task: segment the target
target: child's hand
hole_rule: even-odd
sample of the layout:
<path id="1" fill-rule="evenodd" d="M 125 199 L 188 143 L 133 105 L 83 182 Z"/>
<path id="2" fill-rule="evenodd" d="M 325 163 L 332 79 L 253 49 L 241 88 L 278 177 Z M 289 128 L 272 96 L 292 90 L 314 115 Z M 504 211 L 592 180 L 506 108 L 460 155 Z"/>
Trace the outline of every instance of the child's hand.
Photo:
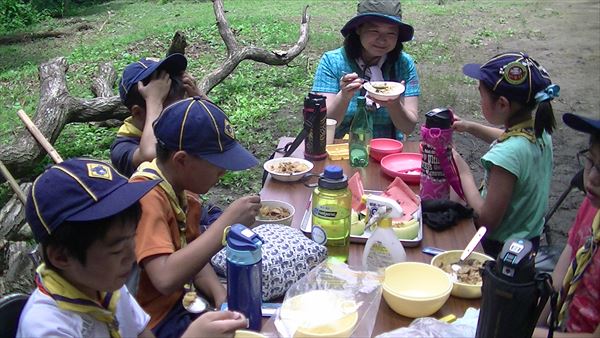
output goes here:
<path id="1" fill-rule="evenodd" d="M 453 130 L 460 132 L 468 132 L 469 126 L 471 122 L 466 120 L 464 120 L 454 113 L 453 116 L 454 119 L 452 125 Z"/>
<path id="2" fill-rule="evenodd" d="M 199 96 L 204 99 L 208 99 L 206 95 L 200 91 L 201 90 L 197 87 L 197 83 L 195 79 L 192 75 L 187 72 L 183 72 L 182 78 L 183 86 L 189 98 L 190 97 Z"/>
<path id="3" fill-rule="evenodd" d="M 240 223 L 247 226 L 251 226 L 254 224 L 256 216 L 257 216 L 260 208 L 260 196 L 256 195 L 251 196 L 247 196 L 240 198 L 235 201 L 225 210 L 224 215 L 226 214 L 230 219 L 232 221 L 231 224 L 236 223 Z"/>
<path id="4" fill-rule="evenodd" d="M 211 311 L 202 315 L 192 322 L 182 336 L 183 337 L 232 337 L 235 330 L 240 329 L 244 329 L 248 327 L 248 321 L 244 315 L 238 312 L 226 311 Z"/>
<path id="5" fill-rule="evenodd" d="M 147 105 L 153 104 L 157 104 L 162 105 L 168 94 L 170 89 L 171 84 L 171 80 L 170 76 L 166 71 L 162 70 L 153 74 L 150 81 L 147 85 L 144 85 L 142 81 L 138 81 L 138 89 L 141 95 L 145 100 Z"/>
<path id="6" fill-rule="evenodd" d="M 460 175 L 471 172 L 471 170 L 469 166 L 462 156 L 454 149 L 453 150 L 453 157 L 457 166 Z"/>

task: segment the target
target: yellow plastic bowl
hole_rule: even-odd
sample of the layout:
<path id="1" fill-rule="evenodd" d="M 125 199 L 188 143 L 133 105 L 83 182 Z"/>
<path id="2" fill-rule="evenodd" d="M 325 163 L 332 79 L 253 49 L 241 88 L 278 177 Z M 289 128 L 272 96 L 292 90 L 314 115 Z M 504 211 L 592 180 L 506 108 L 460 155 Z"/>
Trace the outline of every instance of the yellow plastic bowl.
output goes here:
<path id="1" fill-rule="evenodd" d="M 355 302 L 346 300 L 342 293 L 329 290 L 314 290 L 288 299 L 283 302 L 280 313 L 281 320 L 291 321 L 298 325 L 294 338 L 306 337 L 315 338 L 337 337 L 348 338 L 352 333 L 358 320 L 357 306 Z"/>
<path id="2" fill-rule="evenodd" d="M 481 284 L 470 284 L 459 282 L 453 282 L 452 296 L 469 299 L 479 298 L 482 295 Z M 451 250 L 439 254 L 433 257 L 430 264 L 439 268 L 442 264 L 451 264 L 459 261 L 463 250 Z M 467 259 L 475 259 L 483 264 L 486 260 L 493 260 L 493 258 L 487 255 L 477 252 L 472 252 Z"/>
<path id="3" fill-rule="evenodd" d="M 234 334 L 234 338 L 266 338 L 266 336 L 258 332 L 247 330 L 236 330 Z"/>
<path id="4" fill-rule="evenodd" d="M 449 275 L 442 270 L 434 266 L 428 264 L 415 262 L 404 262 L 392 265 L 386 268 L 383 286 L 383 296 L 389 306 L 397 313 L 404 316 L 414 318 L 428 316 L 438 311 L 444 304 L 450 295 L 452 288 L 452 282 Z"/>

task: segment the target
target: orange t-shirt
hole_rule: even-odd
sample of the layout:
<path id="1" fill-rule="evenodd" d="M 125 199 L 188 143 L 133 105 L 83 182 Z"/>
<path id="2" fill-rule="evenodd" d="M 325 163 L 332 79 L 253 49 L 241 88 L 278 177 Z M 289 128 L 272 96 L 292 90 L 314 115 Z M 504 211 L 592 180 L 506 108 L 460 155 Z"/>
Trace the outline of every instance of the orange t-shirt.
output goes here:
<path id="1" fill-rule="evenodd" d="M 149 327 L 153 328 L 163 320 L 183 294 L 183 288 L 169 295 L 163 295 L 155 288 L 146 271 L 140 263 L 146 258 L 156 255 L 169 255 L 181 248 L 178 224 L 174 213 L 170 205 L 167 195 L 160 187 L 156 186 L 140 200 L 142 212 L 137 228 L 135 249 L 137 261 L 141 268 L 140 276 L 136 298 L 141 307 L 151 316 Z M 188 243 L 199 236 L 199 225 L 201 213 L 201 202 L 198 197 L 186 191 L 187 202 L 186 219 L 186 239 Z M 136 178 L 131 181 L 141 181 L 145 178 Z"/>

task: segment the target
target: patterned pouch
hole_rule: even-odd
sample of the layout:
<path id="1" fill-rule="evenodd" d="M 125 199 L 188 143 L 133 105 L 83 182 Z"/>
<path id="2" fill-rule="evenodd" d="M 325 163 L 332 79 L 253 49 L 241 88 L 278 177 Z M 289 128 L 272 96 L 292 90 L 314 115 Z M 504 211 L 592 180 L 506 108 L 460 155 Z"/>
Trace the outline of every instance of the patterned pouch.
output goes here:
<path id="1" fill-rule="evenodd" d="M 326 259 L 327 255 L 326 247 L 318 244 L 305 236 L 300 230 L 282 224 L 264 224 L 252 229 L 265 241 L 262 247 L 262 259 L 263 279 L 262 284 L 263 302 L 283 296 L 290 286 L 303 277 L 313 268 Z M 215 270 L 219 275 L 226 276 L 226 256 L 225 247 L 212 258 L 211 262 Z"/>

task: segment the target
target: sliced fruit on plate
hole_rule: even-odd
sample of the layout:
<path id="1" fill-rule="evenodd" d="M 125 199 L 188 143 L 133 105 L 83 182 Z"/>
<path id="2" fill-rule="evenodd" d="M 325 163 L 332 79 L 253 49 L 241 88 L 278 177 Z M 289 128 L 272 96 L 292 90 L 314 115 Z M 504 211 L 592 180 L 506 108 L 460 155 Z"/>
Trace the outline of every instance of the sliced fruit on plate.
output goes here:
<path id="1" fill-rule="evenodd" d="M 408 221 L 396 222 L 394 221 L 392 224 L 392 228 L 396 235 L 398 239 L 412 240 L 417 237 L 419 228 L 419 221 L 416 219 L 412 219 Z"/>

